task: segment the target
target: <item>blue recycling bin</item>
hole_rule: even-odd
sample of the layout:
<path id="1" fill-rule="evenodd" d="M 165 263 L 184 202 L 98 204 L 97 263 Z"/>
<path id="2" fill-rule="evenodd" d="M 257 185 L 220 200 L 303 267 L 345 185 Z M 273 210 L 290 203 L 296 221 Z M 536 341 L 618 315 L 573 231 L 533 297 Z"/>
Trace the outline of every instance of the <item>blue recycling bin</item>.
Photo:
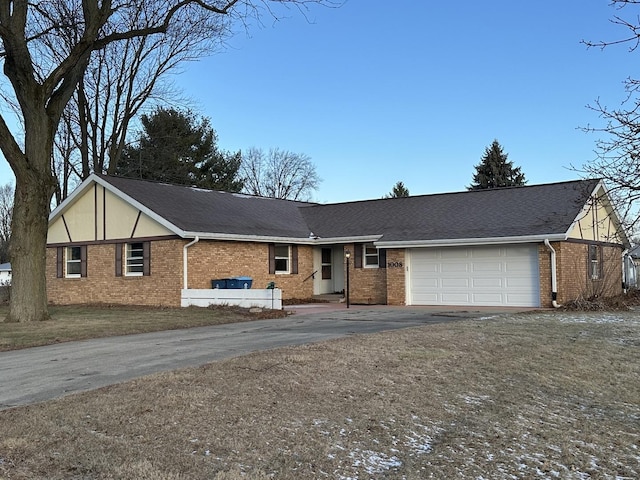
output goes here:
<path id="1" fill-rule="evenodd" d="M 234 277 L 227 280 L 227 288 L 238 289 L 250 289 L 252 286 L 252 277 L 244 276 L 240 276 L 238 277 Z"/>
<path id="2" fill-rule="evenodd" d="M 229 279 L 212 279 L 211 282 L 211 288 L 214 289 L 225 289 L 230 287 L 227 287 L 227 283 Z"/>

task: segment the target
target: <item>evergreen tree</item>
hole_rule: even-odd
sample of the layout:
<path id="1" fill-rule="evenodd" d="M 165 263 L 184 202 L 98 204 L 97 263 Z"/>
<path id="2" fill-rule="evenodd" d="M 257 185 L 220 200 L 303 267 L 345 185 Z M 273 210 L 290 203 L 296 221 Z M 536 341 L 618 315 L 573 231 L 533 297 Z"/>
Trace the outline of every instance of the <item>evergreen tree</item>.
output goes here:
<path id="1" fill-rule="evenodd" d="M 242 189 L 243 183 L 238 174 L 241 158 L 240 151 L 233 154 L 218 149 L 216 134 L 207 118 L 198 118 L 190 111 L 183 111 L 172 108 L 159 107 L 151 114 L 142 116 L 141 121 L 143 129 L 139 134 L 138 145 L 126 147 L 116 170 L 117 175 L 178 184 L 190 185 L 205 188 L 237 192 Z"/>
<path id="2" fill-rule="evenodd" d="M 475 166 L 476 172 L 473 177 L 473 182 L 468 188 L 468 190 L 484 189 L 525 185 L 526 181 L 520 167 L 514 167 L 512 162 L 508 161 L 508 154 L 504 153 L 502 147 L 496 139 L 486 150 L 479 164 Z"/>
<path id="3" fill-rule="evenodd" d="M 393 187 L 391 192 L 383 197 L 384 198 L 391 198 L 408 197 L 410 196 L 409 191 L 405 186 L 402 181 L 398 181 Z"/>

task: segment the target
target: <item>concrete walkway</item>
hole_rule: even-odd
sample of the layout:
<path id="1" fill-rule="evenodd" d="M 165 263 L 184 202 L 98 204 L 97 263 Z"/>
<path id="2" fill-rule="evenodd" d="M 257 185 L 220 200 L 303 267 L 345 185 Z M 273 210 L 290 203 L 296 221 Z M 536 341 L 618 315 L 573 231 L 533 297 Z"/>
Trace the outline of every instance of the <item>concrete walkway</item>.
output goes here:
<path id="1" fill-rule="evenodd" d="M 199 365 L 256 351 L 272 349 L 284 346 L 313 343 L 355 334 L 364 334 L 443 322 L 466 318 L 477 318 L 517 311 L 517 309 L 436 309 L 432 308 L 351 306 L 348 310 L 344 304 L 315 304 L 288 307 L 292 314 L 286 318 L 114 337 L 101 338 L 0 353 L 0 410 L 48 400 L 74 393 L 98 388 L 158 372 Z"/>

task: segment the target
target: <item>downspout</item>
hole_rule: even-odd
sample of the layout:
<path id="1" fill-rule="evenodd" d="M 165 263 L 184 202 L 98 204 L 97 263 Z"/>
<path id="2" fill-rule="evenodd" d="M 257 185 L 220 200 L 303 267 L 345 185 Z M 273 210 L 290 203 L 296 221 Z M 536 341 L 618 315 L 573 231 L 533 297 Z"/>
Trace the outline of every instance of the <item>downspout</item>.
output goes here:
<path id="1" fill-rule="evenodd" d="M 199 242 L 199 237 L 195 236 L 194 240 L 187 244 L 183 248 L 183 285 L 185 290 L 188 289 L 188 260 L 187 249 L 198 242 Z"/>
<path id="2" fill-rule="evenodd" d="M 623 293 L 626 294 L 628 293 L 629 285 L 628 273 L 627 264 L 627 256 L 629 251 L 628 249 L 624 249 L 622 253 L 622 281 Z"/>
<path id="3" fill-rule="evenodd" d="M 556 259 L 556 251 L 551 245 L 548 239 L 545 239 L 544 242 L 545 246 L 549 249 L 550 253 L 551 273 L 552 295 L 552 304 L 554 308 L 559 308 L 563 306 L 557 303 L 557 282 Z"/>

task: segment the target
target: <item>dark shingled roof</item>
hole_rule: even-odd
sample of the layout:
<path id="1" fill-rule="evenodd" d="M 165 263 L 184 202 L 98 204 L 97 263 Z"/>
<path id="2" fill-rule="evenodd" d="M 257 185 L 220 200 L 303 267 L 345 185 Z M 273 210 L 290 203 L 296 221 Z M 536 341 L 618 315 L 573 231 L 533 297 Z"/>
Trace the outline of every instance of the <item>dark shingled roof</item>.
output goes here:
<path id="1" fill-rule="evenodd" d="M 110 176 L 99 176 L 101 178 L 182 230 L 189 232 L 285 237 L 300 238 L 308 238 L 310 233 L 298 207 L 306 203 L 233 193 L 214 191 L 185 186 L 181 186 Z"/>
<path id="2" fill-rule="evenodd" d="M 582 180 L 550 184 L 505 188 L 322 205 L 259 197 L 114 177 L 99 177 L 184 231 L 191 232 L 300 238 L 308 238 L 311 232 L 320 238 L 351 237 L 382 234 L 381 242 L 426 241 L 555 235 L 566 233 L 598 183 L 598 180 Z"/>
<path id="3" fill-rule="evenodd" d="M 382 241 L 427 241 L 449 239 L 491 238 L 529 236 L 566 233 L 584 206 L 589 196 L 598 184 L 598 180 L 583 180 L 561 183 L 472 191 L 325 205 L 308 206 L 301 209 L 310 229 L 317 235 L 330 237 L 375 234 L 383 234 Z"/>

